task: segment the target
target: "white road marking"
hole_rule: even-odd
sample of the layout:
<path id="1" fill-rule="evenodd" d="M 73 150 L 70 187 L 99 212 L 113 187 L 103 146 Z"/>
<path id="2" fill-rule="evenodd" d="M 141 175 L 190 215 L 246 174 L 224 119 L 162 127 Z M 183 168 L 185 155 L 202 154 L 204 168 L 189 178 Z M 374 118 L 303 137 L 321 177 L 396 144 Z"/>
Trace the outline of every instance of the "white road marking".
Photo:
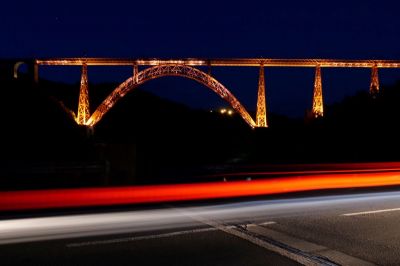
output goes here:
<path id="1" fill-rule="evenodd" d="M 248 241 L 256 245 L 265 249 L 281 255 L 299 263 L 303 265 L 310 266 L 318 266 L 323 264 L 317 262 L 310 258 L 290 251 L 284 248 L 274 244 L 270 243 L 238 229 L 237 227 L 227 226 L 214 220 L 207 219 L 193 213 L 187 211 L 181 210 L 184 214 L 188 216 L 197 221 L 201 222 L 210 226 L 226 233 L 240 238 Z M 247 224 L 247 226 L 252 228 L 255 227 L 260 227 L 256 225 Z"/>
<path id="2" fill-rule="evenodd" d="M 400 208 L 393 208 L 389 209 L 385 209 L 370 211 L 359 212 L 351 213 L 342 214 L 341 216 L 351 216 L 364 215 L 369 214 L 382 213 L 387 212 L 400 211 Z"/>
<path id="3" fill-rule="evenodd" d="M 258 225 L 269 225 L 276 224 L 276 222 L 272 221 L 269 221 L 265 222 Z"/>
<path id="4" fill-rule="evenodd" d="M 250 223 L 252 224 L 246 224 L 245 226 L 246 228 L 249 227 L 256 226 L 258 225 L 254 224 Z"/>
<path id="5" fill-rule="evenodd" d="M 201 222 L 224 232 L 248 241 L 270 251 L 274 252 L 306 266 L 335 265 L 373 266 L 373 263 L 360 259 L 330 248 L 290 236 L 262 226 L 260 225 L 268 225 L 277 223 L 275 221 L 269 221 L 259 224 L 246 224 L 245 230 L 240 230 L 241 226 L 228 226 L 215 220 L 203 217 L 195 213 L 192 213 L 185 210 L 179 210 L 186 215 L 197 221 Z M 293 248 L 298 250 L 296 252 Z"/>
<path id="6" fill-rule="evenodd" d="M 199 233 L 213 231 L 217 231 L 218 229 L 211 227 L 209 228 L 195 229 L 191 230 L 181 231 L 161 234 L 130 237 L 122 238 L 110 239 L 94 241 L 81 242 L 77 243 L 72 243 L 65 245 L 70 248 L 86 246 L 98 245 L 111 244 L 127 242 L 142 240 L 154 239 L 161 238 L 171 237 L 175 236 L 195 233 Z"/>

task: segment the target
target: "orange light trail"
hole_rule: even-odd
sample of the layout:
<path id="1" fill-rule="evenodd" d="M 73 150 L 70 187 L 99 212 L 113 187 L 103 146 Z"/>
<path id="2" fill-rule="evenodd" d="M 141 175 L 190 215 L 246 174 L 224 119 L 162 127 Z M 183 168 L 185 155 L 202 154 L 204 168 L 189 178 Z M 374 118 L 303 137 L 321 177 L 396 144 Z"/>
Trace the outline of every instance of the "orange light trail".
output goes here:
<path id="1" fill-rule="evenodd" d="M 335 174 L 304 176 L 246 181 L 219 182 L 184 184 L 104 188 L 59 189 L 55 190 L 22 191 L 4 192 L 0 193 L 0 211 L 41 209 L 73 207 L 104 206 L 127 204 L 156 203 L 178 201 L 213 199 L 235 197 L 267 195 L 283 193 L 306 191 L 327 189 L 350 188 L 373 187 L 395 185 L 400 185 L 400 172 L 388 172 L 386 173 Z"/>

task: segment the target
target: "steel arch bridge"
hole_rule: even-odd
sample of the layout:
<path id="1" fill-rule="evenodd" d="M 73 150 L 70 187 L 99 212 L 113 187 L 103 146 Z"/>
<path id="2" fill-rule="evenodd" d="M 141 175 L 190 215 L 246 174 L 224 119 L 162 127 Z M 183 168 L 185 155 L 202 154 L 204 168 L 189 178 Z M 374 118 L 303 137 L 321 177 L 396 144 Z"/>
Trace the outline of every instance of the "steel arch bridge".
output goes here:
<path id="1" fill-rule="evenodd" d="M 89 118 L 87 115 L 83 118 L 82 124 L 89 126 L 93 126 L 100 121 L 103 116 L 115 105 L 118 100 L 124 97 L 127 93 L 148 81 L 158 78 L 168 76 L 178 76 L 188 78 L 196 81 L 208 87 L 231 105 L 234 110 L 238 113 L 249 126 L 254 127 L 257 125 L 256 124 L 248 112 L 244 107 L 228 89 L 218 81 L 210 75 L 200 70 L 190 66 L 179 64 L 168 64 L 164 65 L 159 65 L 148 68 L 136 73 L 118 86 L 99 106 Z M 80 115 L 78 111 L 78 120 Z M 84 112 L 85 114 L 90 112 Z"/>
<path id="2" fill-rule="evenodd" d="M 233 109 L 237 112 L 250 127 L 268 127 L 265 87 L 264 68 L 271 67 L 302 67 L 315 68 L 315 74 L 311 112 L 311 117 L 316 118 L 324 116 L 321 68 L 364 68 L 371 69 L 371 79 L 369 91 L 373 96 L 380 92 L 379 85 L 378 68 L 400 68 L 400 61 L 396 60 L 348 60 L 326 59 L 284 59 L 250 58 L 210 59 L 202 59 L 190 58 L 173 60 L 155 59 L 127 59 L 105 58 L 56 58 L 54 59 L 44 59 L 28 60 L 32 65 L 34 79 L 37 83 L 39 79 L 39 65 L 56 66 L 82 66 L 82 71 L 78 107 L 78 113 L 67 110 L 72 113 L 77 124 L 89 127 L 94 127 L 114 105 L 129 92 L 147 81 L 166 76 L 179 76 L 194 80 L 206 86 L 216 93 L 231 105 Z M 245 108 L 227 88 L 210 75 L 198 69 L 197 67 L 259 67 L 259 77 L 258 86 L 256 119 L 254 120 Z M 97 108 L 92 115 L 90 111 L 87 72 L 87 66 L 129 66 L 133 68 L 133 75 L 117 87 Z M 19 59 L 13 66 L 14 78 L 18 78 L 18 68 L 21 64 Z M 139 72 L 138 66 L 147 67 Z"/>

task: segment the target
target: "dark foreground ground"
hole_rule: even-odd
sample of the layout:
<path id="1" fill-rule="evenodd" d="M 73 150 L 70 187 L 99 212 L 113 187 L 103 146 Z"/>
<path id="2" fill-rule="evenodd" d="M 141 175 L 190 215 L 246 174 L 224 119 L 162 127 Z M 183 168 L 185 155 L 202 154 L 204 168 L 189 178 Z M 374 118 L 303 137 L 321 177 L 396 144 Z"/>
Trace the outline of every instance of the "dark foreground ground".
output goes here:
<path id="1" fill-rule="evenodd" d="M 2 262 L 7 261 L 6 265 L 129 265 L 242 265 L 298 265 L 288 259 L 230 235 L 217 231 L 187 234 L 162 238 L 152 238 L 148 234 L 148 239 L 96 246 L 74 247 L 68 247 L 72 240 L 66 240 L 28 244 L 13 245 L 2 247 Z M 112 239 L 122 237 L 113 235 L 101 239 Z"/>
<path id="2" fill-rule="evenodd" d="M 0 167 L 0 191 L 65 187 L 111 186 L 168 183 L 183 183 L 195 180 L 197 176 L 215 174 L 245 165 L 260 165 L 358 162 L 399 161 L 400 110 L 398 106 L 400 99 L 400 83 L 382 88 L 378 96 L 369 95 L 367 89 L 336 104 L 326 106 L 325 115 L 322 119 L 290 118 L 268 111 L 269 129 L 251 129 L 241 118 L 239 114 L 226 115 L 219 112 L 220 108 L 229 108 L 228 104 L 223 102 L 212 110 L 195 109 L 157 96 L 147 91 L 151 89 L 168 89 L 168 83 L 163 87 L 157 83 L 150 83 L 126 95 L 91 131 L 77 125 L 71 115 L 71 111 L 76 112 L 80 84 L 65 84 L 41 80 L 38 85 L 24 78 L 15 80 L 0 81 L 4 99 L 18 99 L 18 101 L 4 101 L 0 107 L 2 126 L 0 134 Z M 92 112 L 118 84 L 90 84 L 90 104 Z M 256 114 L 249 109 L 253 119 Z"/>

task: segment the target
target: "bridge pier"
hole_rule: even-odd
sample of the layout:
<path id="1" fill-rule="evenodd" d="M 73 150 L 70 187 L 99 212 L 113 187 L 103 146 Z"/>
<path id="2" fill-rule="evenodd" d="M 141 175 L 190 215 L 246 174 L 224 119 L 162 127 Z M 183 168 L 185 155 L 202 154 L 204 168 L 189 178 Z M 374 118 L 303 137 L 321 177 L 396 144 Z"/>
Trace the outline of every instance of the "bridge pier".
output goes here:
<path id="1" fill-rule="evenodd" d="M 312 114 L 313 118 L 323 117 L 323 103 L 322 86 L 321 69 L 319 65 L 316 68 L 314 86 L 313 98 L 312 107 Z"/>
<path id="2" fill-rule="evenodd" d="M 14 79 L 18 79 L 19 75 L 19 71 L 18 71 L 20 66 L 26 63 L 22 62 L 17 62 L 14 64 L 13 77 Z"/>
<path id="3" fill-rule="evenodd" d="M 87 141 L 91 141 L 93 137 L 95 132 L 94 127 L 89 126 L 85 125 L 78 125 L 78 131 L 81 137 Z"/>
<path id="4" fill-rule="evenodd" d="M 39 78 L 39 72 L 38 74 L 39 69 L 36 60 L 30 59 L 23 59 L 19 60 L 15 59 L 17 60 L 1 60 L 0 65 L 0 79 L 8 79 L 8 80 L 12 78 L 16 79 L 20 79 L 22 73 L 20 73 L 20 68 L 25 65 L 27 72 L 22 74 L 22 76 L 26 76 L 29 80 L 35 82 L 33 83 L 38 84 Z"/>
<path id="5" fill-rule="evenodd" d="M 38 84 L 39 82 L 39 66 L 36 61 L 35 63 L 34 61 L 33 70 L 33 77 L 35 84 Z"/>
<path id="6" fill-rule="evenodd" d="M 88 86 L 87 71 L 87 65 L 83 63 L 82 68 L 82 73 L 81 78 L 80 89 L 78 107 L 78 112 L 77 116 L 76 121 L 79 125 L 86 125 L 86 124 L 90 117 L 89 100 Z"/>
<path id="7" fill-rule="evenodd" d="M 371 70 L 371 78 L 370 89 L 369 91 L 372 96 L 376 96 L 379 92 L 379 84 L 378 69 L 377 65 L 374 65 Z"/>
<path id="8" fill-rule="evenodd" d="M 133 66 L 133 75 L 135 83 L 138 83 L 138 75 L 139 71 L 138 66 L 139 65 L 135 64 Z"/>
<path id="9" fill-rule="evenodd" d="M 264 65 L 260 65 L 259 76 L 258 91 L 257 104 L 257 108 L 256 119 L 257 127 L 261 127 L 266 128 L 268 127 L 267 118 L 266 102 L 265 93 L 265 84 L 264 69 Z"/>

